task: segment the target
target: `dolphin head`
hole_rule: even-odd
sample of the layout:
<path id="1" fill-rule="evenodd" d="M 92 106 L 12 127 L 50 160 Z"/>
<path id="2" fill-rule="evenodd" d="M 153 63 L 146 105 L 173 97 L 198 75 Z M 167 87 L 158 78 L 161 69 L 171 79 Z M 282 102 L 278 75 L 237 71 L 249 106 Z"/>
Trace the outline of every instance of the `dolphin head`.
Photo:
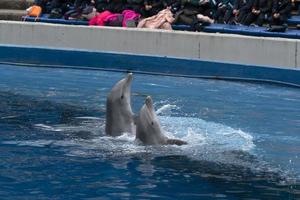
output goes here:
<path id="1" fill-rule="evenodd" d="M 143 110 L 144 120 L 148 126 L 152 133 L 161 132 L 160 128 L 160 124 L 154 109 L 153 105 L 153 101 L 151 97 L 149 96 L 147 96 L 145 100 L 145 106 Z"/>
<path id="2" fill-rule="evenodd" d="M 125 105 L 130 104 L 131 86 L 132 81 L 133 77 L 132 73 L 128 73 L 126 77 L 119 81 L 112 89 L 110 93 L 107 98 L 108 101 L 117 103 L 121 105 Z"/>
<path id="3" fill-rule="evenodd" d="M 157 116 L 154 109 L 153 104 L 152 98 L 148 95 L 146 99 L 145 98 L 145 103 L 141 109 L 138 118 L 136 126 L 137 130 L 136 131 L 136 138 L 143 142 L 145 144 L 157 144 L 164 143 L 165 138 L 163 134 L 162 135 L 162 130 Z"/>

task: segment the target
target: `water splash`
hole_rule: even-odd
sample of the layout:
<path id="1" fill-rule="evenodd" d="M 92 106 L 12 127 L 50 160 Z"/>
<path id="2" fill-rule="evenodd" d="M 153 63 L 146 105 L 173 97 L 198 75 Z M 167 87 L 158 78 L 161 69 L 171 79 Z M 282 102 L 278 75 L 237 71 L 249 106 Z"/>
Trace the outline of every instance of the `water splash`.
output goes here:
<path id="1" fill-rule="evenodd" d="M 99 156 L 103 157 L 120 156 L 126 156 L 144 153 L 149 153 L 154 156 L 171 155 L 185 155 L 194 159 L 210 159 L 211 155 L 221 154 L 225 151 L 249 151 L 254 148 L 253 137 L 249 134 L 224 125 L 206 121 L 201 119 L 188 117 L 180 117 L 160 116 L 161 123 L 166 135 L 171 138 L 179 138 L 188 142 L 188 145 L 178 146 L 144 146 L 137 142 L 134 135 L 126 133 L 118 137 L 109 137 L 104 134 L 105 121 L 103 119 L 85 116 L 87 117 L 76 117 L 76 120 L 80 120 L 78 124 L 67 125 L 67 124 L 48 125 L 42 124 L 36 124 L 35 128 L 43 131 L 54 132 L 63 135 L 63 139 L 57 140 L 53 139 L 45 140 L 7 141 L 2 144 L 13 144 L 23 146 L 45 147 L 50 145 L 60 150 L 64 151 L 66 155 L 73 156 Z"/>
<path id="2" fill-rule="evenodd" d="M 168 104 L 161 106 L 158 110 L 157 108 L 156 114 L 158 115 L 165 114 L 163 115 L 169 114 L 172 110 L 176 109 L 177 111 L 179 108 L 178 106 L 169 104 Z"/>

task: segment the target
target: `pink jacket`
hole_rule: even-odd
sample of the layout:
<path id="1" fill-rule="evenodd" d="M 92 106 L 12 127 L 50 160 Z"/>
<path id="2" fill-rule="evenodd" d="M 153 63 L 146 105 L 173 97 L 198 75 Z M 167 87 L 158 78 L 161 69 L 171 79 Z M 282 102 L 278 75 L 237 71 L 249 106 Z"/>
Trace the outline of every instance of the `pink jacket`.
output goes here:
<path id="1" fill-rule="evenodd" d="M 141 15 L 140 14 L 135 12 L 131 10 L 124 10 L 122 13 L 124 17 L 123 20 L 122 26 L 125 27 L 127 26 L 126 22 L 130 20 L 134 21 L 138 21 L 138 19 L 139 19 Z"/>
<path id="2" fill-rule="evenodd" d="M 94 17 L 89 21 L 89 25 L 104 26 L 105 24 L 105 19 L 109 16 L 113 14 L 114 13 L 110 13 L 112 12 L 105 10 L 107 11 L 104 11 L 100 13 Z"/>

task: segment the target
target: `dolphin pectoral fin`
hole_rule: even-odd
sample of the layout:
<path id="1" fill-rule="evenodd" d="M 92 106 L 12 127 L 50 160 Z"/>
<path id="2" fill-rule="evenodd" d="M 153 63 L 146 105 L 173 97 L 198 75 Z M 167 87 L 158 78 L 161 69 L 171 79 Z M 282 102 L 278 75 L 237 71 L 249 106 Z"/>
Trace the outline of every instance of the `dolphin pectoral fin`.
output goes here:
<path id="1" fill-rule="evenodd" d="M 166 144 L 172 145 L 176 145 L 181 146 L 182 145 L 186 145 L 187 143 L 188 142 L 177 139 L 167 139 L 166 142 Z"/>

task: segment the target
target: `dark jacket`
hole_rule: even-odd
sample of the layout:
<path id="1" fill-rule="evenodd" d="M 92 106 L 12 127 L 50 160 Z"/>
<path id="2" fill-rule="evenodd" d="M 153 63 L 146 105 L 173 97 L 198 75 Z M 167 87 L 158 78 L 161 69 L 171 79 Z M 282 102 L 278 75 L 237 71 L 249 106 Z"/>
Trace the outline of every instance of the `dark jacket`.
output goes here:
<path id="1" fill-rule="evenodd" d="M 273 0 L 272 12 L 273 14 L 275 13 L 279 13 L 280 15 L 284 15 L 289 16 L 291 11 L 292 5 L 291 6 L 291 1 L 289 0 Z"/>
<path id="2" fill-rule="evenodd" d="M 233 10 L 234 9 L 242 11 L 250 11 L 252 8 L 254 1 L 255 0 L 236 0 L 234 6 Z"/>
<path id="3" fill-rule="evenodd" d="M 235 3 L 235 1 L 233 0 L 217 0 L 216 3 L 217 3 L 217 7 L 225 6 L 227 9 L 232 9 Z"/>
<path id="4" fill-rule="evenodd" d="M 266 13 L 271 13 L 272 7 L 272 0 L 254 0 L 253 8 L 257 10 L 260 10 L 260 12 L 265 14 Z"/>

